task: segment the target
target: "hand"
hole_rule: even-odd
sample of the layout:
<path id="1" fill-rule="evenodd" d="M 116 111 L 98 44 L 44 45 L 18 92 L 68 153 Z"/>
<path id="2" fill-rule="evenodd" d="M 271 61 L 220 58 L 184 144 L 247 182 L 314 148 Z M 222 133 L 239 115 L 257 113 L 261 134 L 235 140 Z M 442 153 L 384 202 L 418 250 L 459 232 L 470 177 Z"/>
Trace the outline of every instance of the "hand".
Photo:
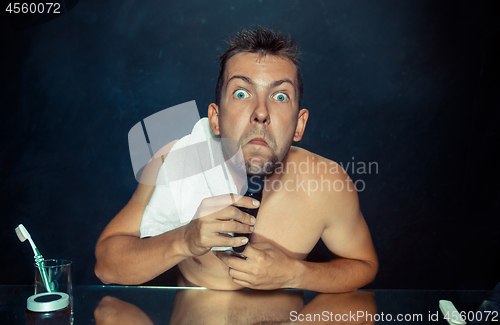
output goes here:
<path id="1" fill-rule="evenodd" d="M 248 242 L 248 238 L 244 237 L 233 237 L 220 233 L 252 233 L 255 222 L 255 218 L 248 214 L 243 212 L 235 207 L 256 208 L 261 204 L 257 200 L 247 197 L 229 194 L 204 199 L 200 205 L 195 216 L 191 222 L 185 226 L 184 238 L 187 248 L 186 256 L 199 256 L 205 254 L 213 247 L 236 247 L 244 245 Z M 235 202 L 235 196 L 238 200 Z"/>
<path id="2" fill-rule="evenodd" d="M 276 246 L 268 242 L 247 245 L 242 254 L 246 256 L 246 259 L 239 258 L 222 252 L 216 252 L 216 254 L 229 268 L 229 275 L 236 284 L 253 289 L 268 290 L 287 288 L 294 288 L 296 278 L 299 273 L 300 262 L 289 256 L 283 252 Z"/>

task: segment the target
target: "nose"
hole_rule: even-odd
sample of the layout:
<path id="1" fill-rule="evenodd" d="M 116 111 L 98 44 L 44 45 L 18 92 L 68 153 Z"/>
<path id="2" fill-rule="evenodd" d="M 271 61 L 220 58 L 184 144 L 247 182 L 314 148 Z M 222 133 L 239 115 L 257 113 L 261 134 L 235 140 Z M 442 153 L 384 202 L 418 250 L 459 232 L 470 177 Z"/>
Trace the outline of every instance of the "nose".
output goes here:
<path id="1" fill-rule="evenodd" d="M 258 100 L 256 106 L 253 111 L 251 118 L 251 123 L 257 123 L 255 124 L 261 123 L 267 125 L 271 122 L 268 108 L 266 99 L 265 97 L 263 98 Z"/>

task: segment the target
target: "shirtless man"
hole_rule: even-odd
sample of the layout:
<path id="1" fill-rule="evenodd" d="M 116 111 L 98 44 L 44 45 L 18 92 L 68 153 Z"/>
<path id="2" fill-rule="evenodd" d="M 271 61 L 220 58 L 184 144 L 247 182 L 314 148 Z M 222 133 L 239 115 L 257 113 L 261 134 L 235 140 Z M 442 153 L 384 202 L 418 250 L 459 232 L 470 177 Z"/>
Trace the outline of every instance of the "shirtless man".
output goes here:
<path id="1" fill-rule="evenodd" d="M 239 141 L 249 174 L 266 174 L 266 182 L 257 220 L 235 207 L 255 208 L 260 204 L 249 197 L 241 197 L 233 204 L 215 212 L 213 208 L 229 196 L 207 198 L 202 201 L 192 221 L 185 225 L 154 237 L 140 238 L 141 218 L 155 188 L 151 185 L 139 184 L 130 201 L 107 226 L 97 242 L 95 273 L 103 283 L 136 285 L 151 280 L 177 264 L 187 284 L 222 290 L 234 290 L 248 288 L 268 290 L 284 288 L 296 288 L 322 292 L 345 292 L 359 288 L 373 281 L 377 271 L 378 263 L 368 228 L 359 208 L 358 197 L 351 180 L 337 163 L 290 144 L 302 138 L 308 118 L 308 110 L 300 108 L 302 93 L 302 83 L 295 44 L 290 39 L 267 29 L 259 28 L 253 31 L 243 31 L 238 34 L 221 58 L 221 70 L 217 84 L 216 102 L 209 105 L 207 114 L 213 134 Z M 221 232 L 251 233 L 250 242 L 244 250 L 245 259 L 218 252 L 214 254 L 211 247 L 240 246 L 245 245 L 245 237 L 227 238 Z M 303 261 L 321 237 L 335 258 L 331 262 L 317 263 Z"/>

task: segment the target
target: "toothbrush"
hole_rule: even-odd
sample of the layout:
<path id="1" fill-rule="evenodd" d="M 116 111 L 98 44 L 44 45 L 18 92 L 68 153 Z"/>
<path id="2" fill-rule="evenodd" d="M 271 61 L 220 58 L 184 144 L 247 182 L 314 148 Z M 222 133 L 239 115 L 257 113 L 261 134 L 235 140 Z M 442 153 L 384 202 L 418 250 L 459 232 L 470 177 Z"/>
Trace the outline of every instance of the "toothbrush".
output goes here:
<path id="1" fill-rule="evenodd" d="M 41 274 L 43 283 L 48 293 L 49 292 L 54 292 L 54 291 L 49 284 L 48 277 L 45 267 L 43 256 L 40 253 L 32 239 L 29 233 L 23 225 L 24 224 L 20 224 L 15 230 L 18 237 L 21 242 L 28 240 L 30 243 L 34 253 L 34 258 L 37 265 Z"/>

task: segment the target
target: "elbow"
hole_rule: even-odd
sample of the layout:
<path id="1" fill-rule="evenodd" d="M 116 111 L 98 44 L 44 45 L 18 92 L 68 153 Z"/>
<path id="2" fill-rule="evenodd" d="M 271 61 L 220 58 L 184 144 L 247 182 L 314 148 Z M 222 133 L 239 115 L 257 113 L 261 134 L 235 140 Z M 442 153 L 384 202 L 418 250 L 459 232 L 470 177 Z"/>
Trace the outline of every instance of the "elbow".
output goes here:
<path id="1" fill-rule="evenodd" d="M 116 283 L 112 273 L 112 268 L 109 267 L 109 261 L 108 264 L 106 258 L 106 253 L 103 249 L 102 244 L 98 243 L 96 246 L 95 252 L 96 262 L 94 268 L 94 273 L 99 280 L 104 284 L 107 285 L 111 284 Z"/>
<path id="2" fill-rule="evenodd" d="M 96 276 L 103 284 L 107 285 L 113 283 L 109 278 L 108 274 L 107 273 L 98 261 L 97 261 L 94 268 L 94 272 Z"/>
<path id="3" fill-rule="evenodd" d="M 108 285 L 112 284 L 121 285 L 139 285 L 145 282 L 137 279 L 129 277 L 125 277 L 114 271 L 113 268 L 108 267 L 103 263 L 98 260 L 95 265 L 94 272 L 96 276 L 103 284 Z"/>
<path id="4" fill-rule="evenodd" d="M 374 281 L 376 276 L 378 272 L 379 265 L 378 260 L 376 257 L 373 263 L 373 277 L 372 282 Z"/>
<path id="5" fill-rule="evenodd" d="M 95 252 L 96 262 L 94 268 L 94 273 L 99 280 L 104 284 L 109 284 L 111 283 L 108 278 L 106 270 L 104 261 L 103 260 L 103 256 L 105 256 L 105 252 L 103 250 L 103 245 L 101 241 L 102 240 L 99 240 L 96 245 L 94 254 Z"/>
<path id="6" fill-rule="evenodd" d="M 378 260 L 376 259 L 372 261 L 366 261 L 366 263 L 370 266 L 367 278 L 367 281 L 365 285 L 367 285 L 373 283 L 375 279 L 378 272 Z"/>
<path id="7" fill-rule="evenodd" d="M 94 273 L 99 280 L 105 285 L 114 284 L 124 284 L 119 282 L 119 276 L 115 270 L 117 270 L 116 265 L 114 265 L 113 259 L 109 257 L 113 256 L 109 249 L 109 245 L 103 244 L 107 241 L 98 241 L 96 246 L 95 251 L 96 262 L 94 268 Z"/>

